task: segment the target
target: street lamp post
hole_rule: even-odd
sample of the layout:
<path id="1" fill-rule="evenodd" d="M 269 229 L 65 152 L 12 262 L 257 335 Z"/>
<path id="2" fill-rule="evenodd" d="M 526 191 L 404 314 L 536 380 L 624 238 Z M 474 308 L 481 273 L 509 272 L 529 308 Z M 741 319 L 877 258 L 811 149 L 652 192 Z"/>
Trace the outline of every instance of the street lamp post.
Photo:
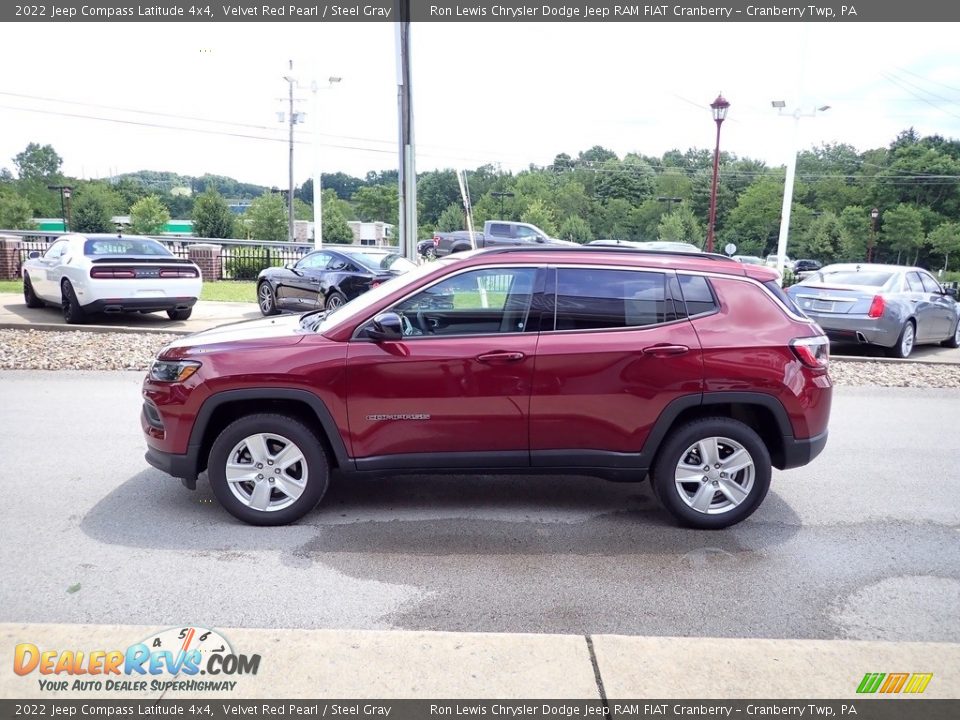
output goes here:
<path id="1" fill-rule="evenodd" d="M 59 185 L 47 185 L 48 190 L 54 190 L 59 191 L 61 202 L 61 210 L 64 227 L 64 231 L 69 232 L 71 224 L 70 201 L 73 188 L 71 186 Z"/>
<path id="2" fill-rule="evenodd" d="M 496 191 L 489 194 L 494 197 L 499 198 L 500 202 L 500 218 L 505 220 L 503 213 L 503 202 L 505 197 L 509 197 L 511 198 L 515 197 L 515 193 L 511 192 L 506 192 Z"/>
<path id="3" fill-rule="evenodd" d="M 871 227 L 871 235 L 867 251 L 867 262 L 872 263 L 872 256 L 876 240 L 877 222 L 879 215 L 879 209 L 875 207 L 871 211 L 870 215 L 872 220 Z"/>
<path id="4" fill-rule="evenodd" d="M 707 252 L 713 252 L 714 246 L 714 231 L 716 215 L 719 164 L 719 152 L 720 132 L 722 123 L 725 119 L 730 103 L 719 93 L 717 97 L 710 105 L 716 125 L 716 141 L 714 159 L 709 218 L 706 247 Z"/>
<path id="5" fill-rule="evenodd" d="M 783 100 L 771 101 L 771 106 L 777 109 L 780 116 L 788 116 L 794 118 L 794 125 L 792 138 L 791 153 L 786 166 L 785 185 L 777 248 L 777 271 L 783 274 L 789 230 L 798 149 L 799 121 L 801 117 L 813 117 L 819 112 L 823 112 L 830 109 L 829 105 L 821 106 L 807 113 L 801 112 L 799 108 L 790 113 L 784 113 L 786 104 Z"/>

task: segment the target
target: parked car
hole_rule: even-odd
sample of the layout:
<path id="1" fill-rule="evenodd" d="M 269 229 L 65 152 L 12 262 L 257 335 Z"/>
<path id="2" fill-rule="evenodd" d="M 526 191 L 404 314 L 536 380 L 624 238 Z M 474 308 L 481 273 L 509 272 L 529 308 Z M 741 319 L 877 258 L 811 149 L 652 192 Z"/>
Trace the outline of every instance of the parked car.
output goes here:
<path id="1" fill-rule="evenodd" d="M 275 315 L 284 310 L 299 312 L 320 309 L 332 312 L 363 293 L 417 266 L 399 254 L 390 250 L 347 246 L 334 249 L 323 248 L 309 253 L 295 263 L 263 269 L 259 274 L 257 281 L 257 299 L 263 316 Z"/>
<path id="2" fill-rule="evenodd" d="M 799 259 L 794 262 L 793 272 L 797 281 L 803 280 L 814 272 L 821 269 L 822 265 L 819 261 L 812 259 Z"/>
<path id="3" fill-rule="evenodd" d="M 436 257 L 442 257 L 452 253 L 463 252 L 473 249 L 497 247 L 522 246 L 534 247 L 559 245 L 576 247 L 577 243 L 553 238 L 536 226 L 528 223 L 494 220 L 485 222 L 483 232 L 473 232 L 471 241 L 471 233 L 467 231 L 443 232 L 435 233 L 433 238 Z"/>
<path id="4" fill-rule="evenodd" d="M 690 243 L 674 241 L 636 241 L 599 239 L 586 243 L 590 246 L 619 246 L 656 251 L 702 253 L 700 248 Z"/>
<path id="5" fill-rule="evenodd" d="M 417 248 L 419 256 L 427 260 L 433 260 L 437 258 L 436 247 L 438 240 L 435 238 L 430 238 L 418 242 Z"/>
<path id="6" fill-rule="evenodd" d="M 764 266 L 769 267 L 776 272 L 778 282 L 782 282 L 782 275 L 777 269 L 774 264 L 773 266 L 767 265 L 763 259 L 757 256 L 739 255 L 734 255 L 733 259 L 738 262 L 751 265 Z"/>
<path id="7" fill-rule="evenodd" d="M 791 287 L 787 292 L 807 315 L 817 321 L 832 340 L 878 345 L 885 348 L 892 357 L 907 358 L 916 345 L 937 343 L 953 348 L 960 346 L 960 306 L 956 303 L 956 290 L 943 288 L 929 272 L 920 268 L 863 263 L 830 265 L 813 272 L 800 283 Z"/>
<path id="8" fill-rule="evenodd" d="M 424 473 L 571 472 L 637 482 L 649 477 L 662 504 L 680 523 L 701 528 L 723 528 L 751 516 L 767 493 L 773 467 L 788 469 L 809 463 L 825 447 L 832 389 L 828 373 L 828 340 L 779 288 L 770 269 L 742 265 L 715 255 L 649 253 L 598 247 L 547 249 L 499 248 L 428 263 L 371 290 L 333 314 L 314 313 L 238 323 L 175 340 L 160 351 L 143 384 L 142 424 L 149 463 L 193 486 L 205 468 L 216 498 L 233 516 L 257 526 L 295 522 L 322 500 L 333 468 L 346 477 Z"/>
<path id="9" fill-rule="evenodd" d="M 765 260 L 766 265 L 772 267 L 778 267 L 778 255 L 773 254 L 767 256 Z M 784 268 L 792 271 L 794 270 L 794 262 L 789 257 L 785 255 L 783 265 Z"/>
<path id="10" fill-rule="evenodd" d="M 112 234 L 69 234 L 56 239 L 44 253 L 32 252 L 22 266 L 24 299 L 27 306 L 33 308 L 51 305 L 61 307 L 66 323 L 82 323 L 92 313 L 140 312 L 145 313 L 165 311 L 171 320 L 188 319 L 201 292 L 202 280 L 200 268 L 189 260 L 176 257 L 160 243 L 147 237 Z"/>

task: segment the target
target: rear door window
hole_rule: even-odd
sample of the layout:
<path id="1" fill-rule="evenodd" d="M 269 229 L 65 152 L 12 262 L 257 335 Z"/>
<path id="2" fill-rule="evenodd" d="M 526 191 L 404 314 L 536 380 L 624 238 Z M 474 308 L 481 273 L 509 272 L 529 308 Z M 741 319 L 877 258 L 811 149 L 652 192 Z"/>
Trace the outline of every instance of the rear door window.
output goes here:
<path id="1" fill-rule="evenodd" d="M 663 273 L 627 270 L 575 268 L 559 268 L 557 272 L 555 303 L 555 330 L 614 329 L 655 325 L 675 319 L 672 301 L 668 301 L 666 290 L 666 277 Z"/>

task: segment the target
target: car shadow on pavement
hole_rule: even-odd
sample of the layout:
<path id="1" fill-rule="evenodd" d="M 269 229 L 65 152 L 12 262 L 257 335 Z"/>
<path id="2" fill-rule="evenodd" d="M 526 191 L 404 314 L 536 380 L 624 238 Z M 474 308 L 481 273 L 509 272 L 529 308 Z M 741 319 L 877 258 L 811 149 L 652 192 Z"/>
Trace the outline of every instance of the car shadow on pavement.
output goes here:
<path id="1" fill-rule="evenodd" d="M 194 492 L 155 470 L 146 468 L 99 501 L 84 517 L 80 527 L 90 538 L 113 545 L 194 552 L 281 551 L 285 565 L 307 565 L 332 553 L 398 553 L 416 555 L 583 554 L 616 555 L 621 553 L 719 556 L 763 551 L 788 541 L 801 529 L 799 517 L 772 491 L 751 519 L 725 531 L 699 531 L 676 527 L 654 499 L 647 483 L 614 483 L 590 477 L 525 475 L 403 476 L 377 480 L 334 477 L 324 501 L 296 525 L 268 528 L 252 527 L 235 520 L 218 505 L 203 474 Z"/>

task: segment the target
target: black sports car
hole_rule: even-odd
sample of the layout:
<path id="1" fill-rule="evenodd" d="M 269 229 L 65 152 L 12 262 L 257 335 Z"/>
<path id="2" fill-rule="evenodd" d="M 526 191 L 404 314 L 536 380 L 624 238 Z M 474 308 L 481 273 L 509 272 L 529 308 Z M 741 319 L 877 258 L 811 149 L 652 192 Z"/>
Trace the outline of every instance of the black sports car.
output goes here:
<path id="1" fill-rule="evenodd" d="M 299 312 L 321 309 L 334 310 L 375 286 L 416 266 L 400 254 L 386 250 L 362 247 L 339 247 L 335 250 L 326 248 L 309 253 L 295 263 L 280 267 L 271 267 L 260 272 L 257 283 L 258 304 L 263 315 L 274 315 L 284 310 Z"/>

